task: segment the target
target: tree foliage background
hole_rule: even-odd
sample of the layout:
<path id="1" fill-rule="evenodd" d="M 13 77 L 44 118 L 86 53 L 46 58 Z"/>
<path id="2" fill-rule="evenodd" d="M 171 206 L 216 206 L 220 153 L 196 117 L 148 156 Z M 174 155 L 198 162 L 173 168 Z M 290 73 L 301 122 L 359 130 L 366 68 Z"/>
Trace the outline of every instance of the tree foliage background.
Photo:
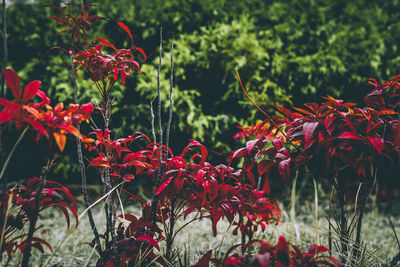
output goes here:
<path id="1" fill-rule="evenodd" d="M 241 92 L 234 70 L 238 69 L 250 95 L 258 105 L 269 112 L 275 112 L 274 105 L 299 105 L 317 100 L 327 94 L 346 100 L 361 103 L 363 94 L 368 90 L 367 79 L 373 77 L 381 81 L 400 73 L 400 24 L 399 1 L 329 0 L 245 0 L 239 1 L 217 0 L 117 0 L 87 1 L 96 6 L 91 9 L 106 19 L 94 25 L 96 36 L 102 36 L 114 41 L 118 48 L 128 44 L 129 40 L 124 32 L 116 28 L 112 18 L 122 21 L 130 27 L 135 39 L 135 45 L 144 49 L 149 59 L 142 63 L 143 74 L 129 79 L 126 86 L 115 90 L 115 111 L 111 123 L 114 138 L 126 136 L 135 131 L 141 131 L 150 136 L 151 132 L 150 102 L 157 87 L 157 74 L 159 35 L 159 27 L 163 26 L 164 38 L 164 54 L 161 81 L 165 101 L 169 87 L 169 45 L 174 44 L 174 66 L 175 76 L 173 125 L 171 136 L 173 149 L 178 152 L 186 145 L 189 138 L 200 140 L 212 150 L 223 153 L 235 148 L 235 141 L 232 137 L 238 125 L 250 125 L 263 118 Z M 68 70 L 69 57 L 58 50 L 52 50 L 45 56 L 47 50 L 55 46 L 60 46 L 67 41 L 60 37 L 56 23 L 47 18 L 53 11 L 40 6 L 44 4 L 55 3 L 50 0 L 29 1 L 13 0 L 7 7 L 8 29 L 9 65 L 19 73 L 23 82 L 35 79 L 42 80 L 42 88 L 51 98 L 71 104 L 73 91 Z M 69 142 L 69 154 L 58 157 L 59 167 L 53 171 L 54 178 L 68 178 L 72 183 L 78 179 L 73 142 Z M 80 101 L 95 101 L 95 89 L 85 75 L 79 74 Z M 41 150 L 23 143 L 18 152 L 27 159 L 41 160 Z M 14 162 L 9 175 L 16 179 L 24 178 L 33 171 L 29 167 L 21 169 Z M 16 137 L 11 131 L 7 131 L 5 146 L 11 147 Z M 218 161 L 218 152 L 211 158 Z M 165 115 L 168 104 L 164 101 Z"/>

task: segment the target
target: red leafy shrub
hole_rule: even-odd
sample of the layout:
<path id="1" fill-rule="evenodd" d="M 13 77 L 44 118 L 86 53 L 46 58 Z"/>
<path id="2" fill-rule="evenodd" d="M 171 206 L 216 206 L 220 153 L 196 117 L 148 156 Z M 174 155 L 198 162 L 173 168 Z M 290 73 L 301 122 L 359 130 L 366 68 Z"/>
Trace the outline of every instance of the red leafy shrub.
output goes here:
<path id="1" fill-rule="evenodd" d="M 40 185 L 40 178 L 30 178 L 27 182 L 25 186 L 17 186 L 5 192 L 0 190 L 0 225 L 3 225 L 0 229 L 0 235 L 1 253 L 6 252 L 8 258 L 6 264 L 6 266 L 19 249 L 22 253 L 28 245 L 27 235 L 23 230 L 25 225 L 31 221 L 35 215 L 37 191 Z M 47 181 L 47 186 L 41 192 L 41 198 L 38 211 L 40 213 L 47 208 L 54 207 L 58 208 L 65 216 L 69 228 L 70 225 L 70 217 L 69 212 L 71 212 L 75 218 L 77 226 L 78 221 L 77 210 L 77 206 L 74 198 L 68 189 L 52 181 Z M 33 236 L 31 246 L 44 253 L 44 245 L 51 249 L 50 243 L 38 237 Z M 43 226 L 40 226 L 35 229 L 36 231 Z"/>
<path id="2" fill-rule="evenodd" d="M 242 170 L 235 170 L 229 166 L 223 165 L 213 166 L 206 161 L 208 153 L 207 149 L 200 143 L 192 140 L 179 156 L 173 156 L 171 151 L 171 158 L 161 164 L 166 168 L 161 180 L 161 184 L 156 193 L 160 198 L 160 205 L 171 208 L 171 204 L 186 207 L 181 213 L 174 216 L 177 218 L 183 216 L 185 217 L 192 213 L 198 213 L 199 218 L 209 218 L 212 222 L 213 235 L 217 235 L 217 224 L 222 218 L 226 218 L 230 223 L 236 225 L 234 232 L 236 235 L 238 230 L 247 235 L 251 236 L 251 233 L 257 230 L 259 225 L 264 230 L 266 224 L 278 221 L 280 214 L 278 206 L 272 201 L 268 199 L 267 193 L 256 189 L 253 184 L 243 180 Z M 154 149 L 150 155 L 152 164 L 152 168 L 148 169 L 148 174 L 155 178 L 160 164 L 157 157 L 158 153 L 158 149 Z M 201 154 L 194 153 L 190 158 L 190 161 L 185 160 L 187 153 L 195 147 L 199 147 Z M 166 157 L 164 153 L 162 157 L 164 161 Z"/>
<path id="3" fill-rule="evenodd" d="M 98 90 L 103 98 L 108 98 L 111 89 L 116 81 L 120 78 L 123 85 L 125 85 L 126 77 L 135 71 L 140 71 L 140 66 L 138 62 L 134 60 L 135 58 L 132 52 L 139 51 L 146 60 L 146 55 L 142 49 L 134 46 L 132 35 L 128 27 L 123 22 L 116 22 L 123 30 L 127 32 L 131 40 L 131 47 L 128 49 L 118 49 L 107 39 L 100 37 L 95 40 L 101 43 L 97 45 L 93 44 L 88 48 L 78 51 L 74 57 L 75 63 L 77 66 L 76 73 L 79 69 L 83 69 L 89 73 Z M 103 45 L 113 49 L 113 54 L 107 54 L 102 51 Z"/>
<path id="4" fill-rule="evenodd" d="M 161 263 L 161 261 L 153 251 L 152 247 L 160 250 L 158 243 L 164 238 L 160 233 L 160 228 L 157 232 L 158 237 L 154 239 L 154 232 L 146 230 L 152 224 L 142 218 L 138 218 L 132 214 L 123 214 L 116 217 L 117 225 L 116 231 L 117 233 L 117 238 L 116 249 L 118 253 L 117 256 L 113 254 L 112 244 L 110 243 L 103 252 L 104 256 L 97 261 L 97 266 L 116 266 L 121 267 L 125 266 L 138 265 L 145 258 L 152 260 L 157 260 Z M 94 247 L 94 240 L 92 244 Z"/>
<path id="5" fill-rule="evenodd" d="M 362 108 L 358 107 L 353 103 L 349 103 L 327 96 L 322 104 L 312 103 L 305 104 L 305 108 L 299 108 L 293 107 L 294 111 L 281 107 L 276 107 L 284 115 L 268 118 L 264 124 L 271 120 L 283 130 L 283 136 L 275 139 L 269 139 L 268 133 L 259 135 L 258 127 L 250 128 L 251 132 L 243 131 L 239 136 L 248 135 L 259 136 L 258 140 L 272 140 L 274 149 L 270 148 L 260 153 L 271 155 L 275 159 L 271 166 L 276 166 L 282 178 L 288 179 L 292 170 L 311 162 L 316 169 L 328 177 L 336 176 L 339 172 L 345 169 L 351 169 L 358 177 L 364 177 L 368 174 L 371 164 L 382 164 L 386 163 L 393 164 L 398 161 L 399 155 L 400 136 L 398 116 L 396 111 L 399 98 L 399 75 L 390 81 L 380 85 L 375 80 L 371 79 L 370 83 L 376 88 L 364 98 L 367 105 Z M 249 142 L 258 143 L 254 140 Z"/>
<path id="6" fill-rule="evenodd" d="M 308 251 L 304 251 L 290 243 L 281 235 L 278 242 L 275 246 L 265 241 L 259 240 L 251 240 L 246 244 L 245 249 L 248 250 L 255 244 L 259 244 L 258 254 L 251 256 L 243 256 L 245 255 L 232 252 L 242 245 L 240 244 L 232 246 L 225 254 L 224 258 L 220 259 L 215 258 L 211 258 L 212 254 L 212 250 L 208 251 L 194 266 L 199 267 L 206 267 L 212 262 L 218 266 L 228 267 L 229 266 L 233 267 L 233 266 L 276 267 L 291 267 L 336 266 L 340 266 L 342 265 L 339 260 L 323 253 L 330 251 L 324 246 L 311 245 Z"/>
<path id="7" fill-rule="evenodd" d="M 91 27 L 93 21 L 101 19 L 102 18 L 94 14 L 89 14 L 89 10 L 91 5 L 84 4 L 80 4 L 72 5 L 71 2 L 63 2 L 63 6 L 59 7 L 54 5 L 44 5 L 44 7 L 49 7 L 56 11 L 57 16 L 50 16 L 49 18 L 55 21 L 64 28 L 58 33 L 66 34 L 70 36 L 71 45 L 72 45 L 71 49 L 78 48 L 79 44 L 80 38 L 84 38 L 84 47 L 87 43 L 87 36 L 86 32 L 89 27 Z M 73 11 L 72 9 L 76 6 L 78 9 L 78 15 L 76 16 L 72 15 Z M 67 51 L 71 53 L 73 51 Z"/>
<path id="8" fill-rule="evenodd" d="M 19 128 L 29 127 L 38 132 L 36 139 L 37 141 L 42 137 L 46 137 L 50 141 L 54 140 L 60 151 L 63 151 L 66 143 L 66 134 L 70 134 L 75 136 L 82 140 L 86 139 L 74 126 L 90 118 L 93 111 L 93 107 L 91 103 L 85 104 L 80 107 L 77 105 L 70 105 L 69 109 L 64 110 L 64 106 L 61 102 L 53 108 L 50 105 L 50 100 L 43 91 L 39 90 L 41 81 L 33 81 L 28 84 L 22 92 L 20 85 L 20 81 L 18 75 L 11 69 L 6 69 L 3 73 L 6 82 L 14 97 L 14 101 L 10 101 L 0 97 L 0 105 L 4 106 L 0 113 L 0 124 L 12 124 Z M 32 101 L 34 96 L 39 96 L 42 101 L 36 103 Z"/>
<path id="9" fill-rule="evenodd" d="M 105 131 L 98 129 L 91 133 L 95 137 L 94 141 L 89 144 L 87 148 L 95 154 L 89 163 L 88 166 L 98 167 L 100 172 L 107 168 L 109 171 L 114 186 L 123 181 L 129 182 L 134 179 L 134 174 L 140 174 L 146 168 L 152 166 L 146 162 L 147 158 L 144 152 L 140 151 L 134 152 L 130 149 L 128 147 L 132 145 L 135 140 L 142 139 L 149 140 L 148 137 L 141 133 L 136 133 L 126 138 L 115 140 L 108 139 L 111 131 Z"/>

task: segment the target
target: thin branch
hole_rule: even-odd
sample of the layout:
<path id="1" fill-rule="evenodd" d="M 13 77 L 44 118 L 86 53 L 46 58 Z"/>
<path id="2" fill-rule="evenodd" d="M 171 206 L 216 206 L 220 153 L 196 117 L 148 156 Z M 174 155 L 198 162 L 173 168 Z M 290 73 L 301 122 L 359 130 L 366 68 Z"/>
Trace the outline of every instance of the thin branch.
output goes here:
<path id="1" fill-rule="evenodd" d="M 169 115 L 167 127 L 166 138 L 166 160 L 168 160 L 169 144 L 170 135 L 170 131 L 172 119 L 173 111 L 172 113 L 173 101 L 173 74 L 174 76 L 173 67 L 173 44 L 171 44 L 171 51 L 170 71 L 171 75 L 170 76 L 170 88 L 169 101 L 170 99 L 169 108 Z"/>
<path id="2" fill-rule="evenodd" d="M 15 151 L 16 148 L 23 138 L 28 129 L 28 127 L 25 127 L 25 128 L 19 137 L 9 153 L 7 159 L 5 161 L 0 174 L 0 180 L 2 179 L 5 173 L 10 160 Z"/>
<path id="3" fill-rule="evenodd" d="M 395 235 L 396 241 L 399 249 L 400 251 L 400 242 L 398 237 L 394 226 L 390 217 L 388 218 L 391 226 Z"/>
<path id="4" fill-rule="evenodd" d="M 239 74 L 237 70 L 235 70 L 237 76 L 239 80 L 240 85 L 242 90 L 245 94 L 246 96 L 255 107 L 266 116 L 277 129 L 285 138 L 292 146 L 296 148 L 296 150 L 300 151 L 301 149 L 289 139 L 287 135 L 274 121 L 270 115 L 269 115 L 260 108 L 250 97 L 245 89 L 243 85 Z"/>
<path id="5" fill-rule="evenodd" d="M 85 208 L 89 208 L 89 202 L 87 189 L 87 185 L 86 170 L 85 165 L 83 159 L 82 146 L 80 138 L 76 138 L 77 150 L 78 160 L 80 167 L 81 178 L 82 186 L 82 190 L 84 201 Z M 98 252 L 100 256 L 103 256 L 98 231 L 90 208 L 87 213 L 93 234 L 94 234 L 96 246 Z M 72 80 L 74 88 L 74 100 L 75 104 L 78 104 L 78 87 L 75 74 L 75 66 L 73 56 L 71 56 L 71 72 Z M 80 126 L 79 123 L 76 127 L 80 133 Z"/>
<path id="6" fill-rule="evenodd" d="M 159 167 L 156 178 L 155 183 L 153 198 L 151 204 L 150 221 L 154 226 L 156 222 L 156 213 L 158 202 L 159 196 L 154 193 L 158 190 L 162 174 L 162 153 L 163 137 L 162 132 L 161 109 L 161 103 L 160 80 L 160 76 L 162 60 L 162 27 L 160 27 L 160 47 L 159 62 L 157 80 L 158 82 L 157 86 L 158 108 L 158 116 L 159 138 Z"/>
<path id="7" fill-rule="evenodd" d="M 2 10 L 3 30 L 3 61 L 2 70 L 5 70 L 7 66 L 8 62 L 8 55 L 7 36 L 7 29 L 6 10 L 6 4 L 5 0 L 3 0 L 2 3 Z M 3 97 L 6 95 L 5 90 L 5 81 L 3 77 L 2 81 L 1 90 L 1 96 Z"/>
<path id="8" fill-rule="evenodd" d="M 8 62 L 8 56 L 7 35 L 7 30 L 6 9 L 6 4 L 5 0 L 3 0 L 2 3 L 2 9 L 3 31 L 3 60 L 2 71 L 6 69 Z M 0 157 L 1 163 L 3 166 L 5 161 L 6 155 L 5 150 L 4 148 L 2 134 L 3 136 L 3 131 L 0 131 Z M 6 96 L 5 85 L 5 81 L 4 76 L 3 76 L 1 84 L 1 88 L 0 97 L 4 97 Z M 5 179 L 2 183 L 3 191 L 7 190 L 6 189 L 7 181 L 7 175 L 5 175 Z"/>
<path id="9" fill-rule="evenodd" d="M 152 129 L 153 141 L 155 145 L 157 143 L 157 139 L 155 131 L 155 117 L 153 107 L 153 102 L 155 101 L 156 97 L 155 97 L 153 98 L 152 98 L 150 102 L 150 106 L 151 118 L 152 118 L 151 123 Z"/>
<path id="10" fill-rule="evenodd" d="M 49 171 L 52 164 L 52 160 L 48 160 L 45 166 L 43 166 L 40 177 L 40 184 L 38 190 L 36 191 L 34 211 L 31 219 L 29 224 L 29 228 L 26 243 L 28 244 L 27 245 L 23 253 L 23 257 L 21 265 L 23 267 L 27 267 L 29 264 L 29 260 L 31 256 L 32 242 L 32 240 L 36 225 L 38 217 L 38 214 L 40 210 L 40 203 L 42 190 L 43 190 L 46 182 L 48 171 Z"/>
<path id="11" fill-rule="evenodd" d="M 396 266 L 397 264 L 400 260 L 400 252 L 392 259 L 391 263 L 390 261 L 390 266 L 393 267 L 391 266 Z M 400 251 L 400 244 L 400 243 L 394 226 L 390 218 L 390 217 L 388 218 L 391 226 L 395 235 L 395 237 Z"/>

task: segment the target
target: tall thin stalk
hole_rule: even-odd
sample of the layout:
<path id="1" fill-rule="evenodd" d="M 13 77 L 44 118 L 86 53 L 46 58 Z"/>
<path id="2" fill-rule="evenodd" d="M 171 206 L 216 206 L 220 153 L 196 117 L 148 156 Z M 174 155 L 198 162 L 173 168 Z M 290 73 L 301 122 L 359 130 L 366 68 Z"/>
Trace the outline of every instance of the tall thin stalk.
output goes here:
<path id="1" fill-rule="evenodd" d="M 6 10 L 6 4 L 5 0 L 2 0 L 2 10 L 3 30 L 3 59 L 2 70 L 5 70 L 7 66 L 8 62 L 8 55 L 7 36 L 7 29 Z M 5 81 L 3 77 L 1 87 L 1 96 L 5 96 L 6 95 L 5 88 Z"/>
<path id="2" fill-rule="evenodd" d="M 8 56 L 7 35 L 7 30 L 6 9 L 6 4 L 5 0 L 2 0 L 2 10 L 3 32 L 3 58 L 2 71 L 6 69 L 8 62 Z M 1 164 L 4 165 L 5 161 L 6 154 L 5 151 L 3 144 L 2 131 L 0 131 L 0 156 Z M 0 97 L 4 97 L 6 96 L 5 85 L 5 81 L 4 76 L 1 80 L 1 88 Z M 3 191 L 5 191 L 7 182 L 7 177 L 5 177 L 5 178 L 2 182 Z"/>
<path id="3" fill-rule="evenodd" d="M 8 165 L 12 156 L 14 153 L 16 148 L 23 138 L 28 129 L 28 127 L 26 127 L 21 134 L 12 148 L 8 155 L 7 159 L 5 161 L 0 174 L 0 179 L 1 181 L 6 171 Z"/>
<path id="4" fill-rule="evenodd" d="M 83 159 L 82 146 L 80 138 L 76 138 L 77 148 L 78 161 L 80 166 L 81 179 L 82 185 L 82 190 L 84 201 L 85 208 L 89 207 L 89 202 L 87 188 L 87 182 L 85 166 Z M 92 214 L 91 209 L 88 209 L 88 212 L 87 212 L 92 231 L 95 238 L 96 248 L 100 256 L 102 256 L 102 251 L 98 231 Z M 71 56 L 71 75 L 74 88 L 74 100 L 75 104 L 78 104 L 78 87 L 75 74 L 75 66 L 73 56 Z M 76 127 L 80 133 L 80 126 L 79 123 Z"/>
<path id="5" fill-rule="evenodd" d="M 157 89 L 158 105 L 158 116 L 159 138 L 159 167 L 156 178 L 155 183 L 154 192 L 151 204 L 151 208 L 149 221 L 154 225 L 156 224 L 156 213 L 159 197 L 155 193 L 158 189 L 160 182 L 163 170 L 162 159 L 162 154 L 163 136 L 162 132 L 161 109 L 161 103 L 160 80 L 160 76 L 162 60 L 162 27 L 160 27 L 160 45 L 158 73 L 157 79 L 158 83 Z"/>
<path id="6" fill-rule="evenodd" d="M 40 210 L 40 203 L 42 190 L 43 190 L 46 182 L 47 176 L 53 162 L 52 160 L 48 160 L 46 164 L 42 168 L 41 174 L 40 177 L 40 184 L 38 190 L 36 191 L 35 202 L 35 206 L 34 211 L 32 217 L 30 221 L 28 233 L 26 243 L 27 241 L 27 245 L 23 253 L 23 257 L 21 265 L 21 267 L 25 267 L 29 266 L 29 260 L 31 256 L 32 240 L 36 225 L 38 217 L 38 214 Z"/>
<path id="7" fill-rule="evenodd" d="M 172 199 L 170 205 L 169 228 L 168 235 L 167 233 L 166 240 L 166 245 L 167 243 L 166 252 L 166 258 L 170 261 L 172 257 L 172 249 L 174 232 L 175 218 L 175 199 Z M 170 86 L 169 101 L 170 99 L 169 108 L 169 115 L 166 134 L 166 160 L 168 160 L 169 139 L 170 137 L 170 130 L 172 119 L 173 94 L 173 43 L 171 46 L 171 53 L 170 70 L 171 74 L 170 79 Z"/>
<path id="8" fill-rule="evenodd" d="M 167 127 L 166 136 L 166 160 L 168 160 L 169 138 L 170 140 L 170 131 L 172 120 L 173 111 L 172 113 L 173 101 L 173 77 L 174 73 L 173 66 L 173 44 L 171 44 L 170 59 L 170 83 L 169 102 L 170 100 L 169 107 L 169 114 Z"/>
<path id="9" fill-rule="evenodd" d="M 366 204 L 370 197 L 371 196 L 376 184 L 377 179 L 378 169 L 379 168 L 375 167 L 373 173 L 372 182 L 369 186 L 368 190 L 367 195 L 361 202 L 360 206 L 359 207 L 359 214 L 357 224 L 356 237 L 355 241 L 355 245 L 357 245 L 361 247 L 361 243 L 362 223 L 363 217 Z M 358 258 L 359 254 L 360 256 L 360 252 L 357 248 L 355 251 L 354 249 L 354 257 Z M 373 168 L 372 166 L 371 164 L 371 168 Z"/>

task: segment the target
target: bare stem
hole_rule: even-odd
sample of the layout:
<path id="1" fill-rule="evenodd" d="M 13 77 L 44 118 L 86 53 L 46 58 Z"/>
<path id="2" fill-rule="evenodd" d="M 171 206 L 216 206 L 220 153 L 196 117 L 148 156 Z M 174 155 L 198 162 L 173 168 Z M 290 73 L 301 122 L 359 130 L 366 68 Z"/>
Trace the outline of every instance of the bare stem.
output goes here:
<path id="1" fill-rule="evenodd" d="M 170 53 L 171 53 L 170 59 L 171 57 L 170 66 L 170 74 L 171 72 L 170 79 L 170 85 L 169 102 L 170 100 L 169 107 L 169 114 L 167 127 L 166 138 L 166 160 L 168 160 L 168 151 L 169 147 L 170 131 L 171 126 L 173 111 L 172 113 L 173 101 L 173 74 L 174 76 L 173 67 L 173 44 L 171 44 L 171 49 Z"/>
<path id="2" fill-rule="evenodd" d="M 153 141 L 155 145 L 157 142 L 157 140 L 155 130 L 155 119 L 153 107 L 153 103 L 156 98 L 157 97 L 155 97 L 151 99 L 150 104 L 150 110 L 152 119 L 151 122 L 152 129 Z"/>
<path id="3" fill-rule="evenodd" d="M 49 171 L 52 164 L 52 160 L 48 160 L 45 166 L 42 167 L 42 169 L 40 177 L 40 184 L 35 196 L 35 206 L 33 214 L 31 219 L 30 220 L 29 228 L 26 243 L 28 244 L 27 245 L 23 253 L 23 257 L 21 265 L 22 267 L 26 267 L 29 266 L 29 260 L 31 256 L 32 240 L 36 225 L 38 217 L 38 214 L 40 210 L 40 204 L 41 194 L 46 182 L 48 171 Z"/>
<path id="4" fill-rule="evenodd" d="M 82 185 L 82 190 L 84 201 L 85 208 L 89 207 L 89 202 L 87 188 L 87 182 L 85 165 L 83 159 L 82 146 L 80 138 L 76 138 L 77 148 L 78 161 L 80 166 L 81 179 Z M 98 231 L 92 214 L 91 209 L 88 209 L 88 212 L 87 212 L 92 231 L 95 238 L 96 248 L 100 256 L 102 256 L 102 251 Z M 75 104 L 78 104 L 78 87 L 75 74 L 75 66 L 73 56 L 71 56 L 71 75 L 74 88 L 74 100 Z M 79 123 L 76 127 L 80 133 L 80 126 Z"/>
<path id="5" fill-rule="evenodd" d="M 21 141 L 28 129 L 28 127 L 26 127 L 21 134 L 14 145 L 9 153 L 7 158 L 6 161 L 5 161 L 0 174 L 0 180 L 2 179 L 4 175 L 10 160 L 15 151 L 16 148 Z"/>
<path id="6" fill-rule="evenodd" d="M 8 61 L 8 57 L 7 36 L 7 30 L 6 9 L 6 4 L 5 0 L 3 0 L 2 3 L 2 9 L 3 31 L 3 61 L 2 70 L 5 70 L 7 66 Z M 0 158 L 2 166 L 4 164 L 6 155 L 5 150 L 3 144 L 2 131 L 0 131 Z M 5 85 L 5 81 L 4 76 L 2 79 L 0 97 L 4 97 L 6 96 Z M 6 175 L 4 180 L 2 183 L 4 192 L 6 189 L 7 179 L 7 175 Z"/>
<path id="7" fill-rule="evenodd" d="M 174 235 L 175 217 L 175 199 L 172 199 L 170 205 L 170 209 L 169 228 L 168 232 L 166 236 L 166 257 L 168 261 L 171 261 L 172 257 L 172 247 L 174 239 Z"/>
<path id="8" fill-rule="evenodd" d="M 161 109 L 161 103 L 160 80 L 160 76 L 162 60 L 162 27 L 160 27 L 160 50 L 159 59 L 158 74 L 157 78 L 158 82 L 157 92 L 158 102 L 158 116 L 159 138 L 159 167 L 156 178 L 155 183 L 154 192 L 151 204 L 150 221 L 154 226 L 156 223 L 156 213 L 159 197 L 155 193 L 158 189 L 160 182 L 163 170 L 162 159 L 162 154 L 163 136 L 162 132 Z"/>
<path id="9" fill-rule="evenodd" d="M 6 10 L 6 1 L 4 0 L 2 0 L 2 10 L 3 30 L 3 61 L 2 70 L 5 70 L 7 66 L 8 60 L 8 55 L 7 36 L 7 29 Z M 1 96 L 5 96 L 6 95 L 5 88 L 5 81 L 3 77 L 2 81 L 1 90 Z"/>

